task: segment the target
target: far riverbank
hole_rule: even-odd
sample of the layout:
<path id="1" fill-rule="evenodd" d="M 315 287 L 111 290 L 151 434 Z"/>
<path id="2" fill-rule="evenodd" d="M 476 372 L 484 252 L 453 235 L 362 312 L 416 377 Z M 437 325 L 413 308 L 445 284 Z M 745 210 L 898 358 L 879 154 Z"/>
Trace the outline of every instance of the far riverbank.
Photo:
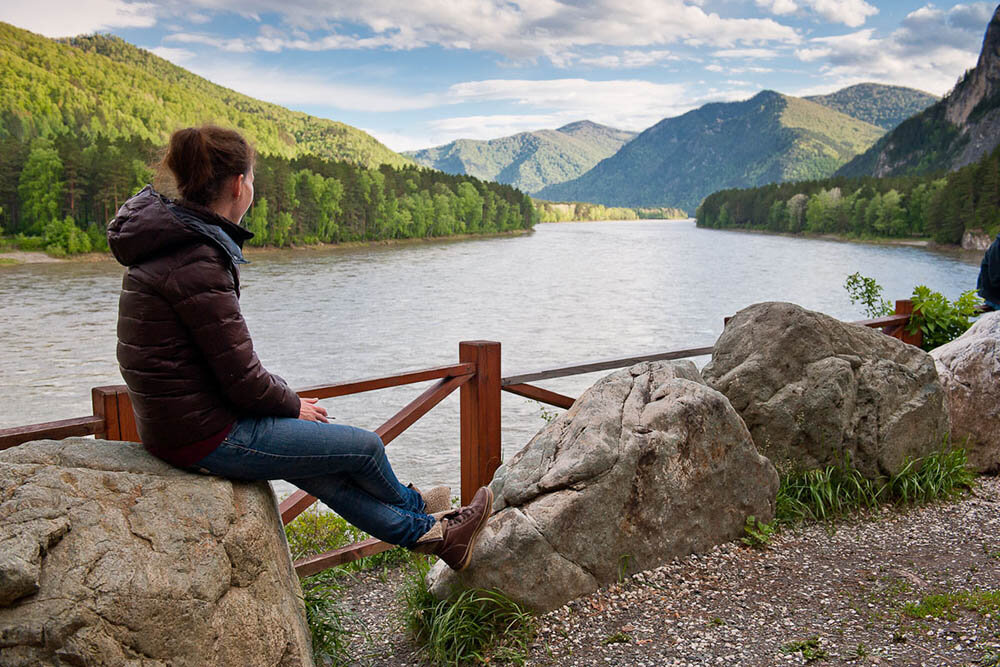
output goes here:
<path id="1" fill-rule="evenodd" d="M 249 256 L 265 253 L 288 252 L 296 252 L 339 249 L 350 250 L 367 247 L 407 245 L 492 238 L 523 236 L 532 233 L 533 229 L 516 230 L 487 234 L 459 234 L 446 236 L 396 239 L 384 239 L 368 241 L 354 241 L 338 243 L 324 243 L 279 247 L 271 246 L 257 247 L 247 246 L 243 248 L 244 255 Z M 0 265 L 61 263 L 70 262 L 88 262 L 115 261 L 110 252 L 94 252 L 58 257 L 52 256 L 42 250 L 27 251 L 23 250 L 0 251 Z"/>

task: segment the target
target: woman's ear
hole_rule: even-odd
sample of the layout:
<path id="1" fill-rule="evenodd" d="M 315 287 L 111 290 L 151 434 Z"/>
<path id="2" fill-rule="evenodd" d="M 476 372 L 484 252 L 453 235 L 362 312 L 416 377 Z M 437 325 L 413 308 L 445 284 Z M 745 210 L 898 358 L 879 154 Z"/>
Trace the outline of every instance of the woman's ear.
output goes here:
<path id="1" fill-rule="evenodd" d="M 245 181 L 245 177 L 242 173 L 237 175 L 232 178 L 231 195 L 234 200 L 239 200 L 245 187 L 246 187 Z"/>

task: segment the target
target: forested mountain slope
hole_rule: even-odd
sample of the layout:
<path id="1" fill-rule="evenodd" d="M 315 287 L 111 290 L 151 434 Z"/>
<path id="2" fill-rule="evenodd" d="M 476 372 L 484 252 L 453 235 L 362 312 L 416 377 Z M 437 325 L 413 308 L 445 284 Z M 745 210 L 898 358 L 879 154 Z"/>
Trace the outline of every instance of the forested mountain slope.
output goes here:
<path id="1" fill-rule="evenodd" d="M 553 201 L 587 201 L 615 206 L 676 206 L 692 213 L 704 196 L 719 189 L 829 176 L 846 161 L 875 142 L 884 130 L 819 104 L 765 90 L 747 101 L 709 104 L 678 117 L 665 119 L 648 129 L 578 179 L 543 189 L 536 196 Z"/>
<path id="2" fill-rule="evenodd" d="M 180 127 L 212 122 L 241 129 L 263 154 L 290 158 L 308 154 L 370 166 L 406 164 L 410 162 L 360 130 L 335 121 L 318 118 L 248 97 L 209 81 L 112 35 L 93 35 L 55 41 L 0 22 L 0 139 L 11 137 L 24 141 L 38 135 L 51 136 L 67 132 L 118 140 L 144 140 L 163 145 L 172 130 Z"/>
<path id="3" fill-rule="evenodd" d="M 837 175 L 852 176 L 874 175 L 878 177 L 951 171 L 976 162 L 1000 144 L 1000 7 L 998 7 L 986 31 L 980 56 L 976 67 L 966 73 L 947 96 L 924 111 L 908 119 L 880 140 L 876 145 L 841 168 Z"/>
<path id="4" fill-rule="evenodd" d="M 587 121 L 579 121 L 556 129 L 526 132 L 487 141 L 461 139 L 441 146 L 403 153 L 420 164 L 454 174 L 468 174 L 484 180 L 492 180 L 511 185 L 528 192 L 533 192 L 551 184 L 563 182 L 579 176 L 603 159 L 612 155 L 636 134 Z"/>
<path id="5" fill-rule="evenodd" d="M 905 87 L 871 83 L 863 83 L 848 87 L 827 95 L 808 96 L 803 99 L 818 103 L 845 114 L 880 127 L 888 131 L 894 128 L 908 118 L 922 111 L 940 99 L 920 90 Z"/>

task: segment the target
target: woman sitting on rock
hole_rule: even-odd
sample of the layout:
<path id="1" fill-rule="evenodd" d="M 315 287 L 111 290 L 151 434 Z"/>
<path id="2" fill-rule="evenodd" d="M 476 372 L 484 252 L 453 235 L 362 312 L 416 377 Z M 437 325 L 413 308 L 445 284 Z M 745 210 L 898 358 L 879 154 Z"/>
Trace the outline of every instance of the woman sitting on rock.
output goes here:
<path id="1" fill-rule="evenodd" d="M 384 541 L 438 556 L 456 571 L 467 566 L 476 539 L 488 517 L 493 496 L 487 487 L 479 489 L 470 505 L 448 513 L 450 490 L 441 486 L 424 494 L 397 481 L 377 433 L 328 422 L 326 410 L 313 399 L 301 399 L 281 378 L 266 371 L 257 357 L 239 305 L 239 264 L 245 264 L 241 245 L 253 235 L 238 225 L 253 201 L 254 151 L 238 132 L 211 126 L 178 130 L 171 136 L 164 163 L 176 180 L 181 199 L 170 201 L 148 186 L 123 204 L 107 231 L 113 256 L 126 267 L 119 305 L 117 358 L 131 399 L 141 440 L 150 453 L 178 467 L 240 480 L 283 479 L 313 495 L 357 527 Z"/>

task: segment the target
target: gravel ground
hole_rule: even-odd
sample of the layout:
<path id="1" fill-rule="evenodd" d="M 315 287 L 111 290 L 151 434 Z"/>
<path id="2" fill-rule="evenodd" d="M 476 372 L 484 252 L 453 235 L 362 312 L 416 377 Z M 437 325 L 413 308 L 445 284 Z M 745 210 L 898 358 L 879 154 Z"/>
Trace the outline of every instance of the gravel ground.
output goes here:
<path id="1" fill-rule="evenodd" d="M 815 525 L 782 531 L 765 550 L 754 549 L 735 542 L 718 546 L 710 553 L 685 557 L 652 571 L 640 573 L 540 617 L 538 636 L 527 659 L 527 665 L 749 665 L 848 664 L 917 665 L 1000 665 L 1000 619 L 960 608 L 949 618 L 913 618 L 903 613 L 904 606 L 930 595 L 982 589 L 1000 591 L 1000 478 L 981 478 L 975 491 L 959 500 L 903 511 L 886 509 L 833 526 Z M 419 650 L 407 637 L 399 617 L 398 591 L 406 576 L 405 567 L 356 575 L 345 588 L 344 601 L 355 614 L 351 625 L 357 633 L 352 649 L 358 665 L 421 665 Z"/>

